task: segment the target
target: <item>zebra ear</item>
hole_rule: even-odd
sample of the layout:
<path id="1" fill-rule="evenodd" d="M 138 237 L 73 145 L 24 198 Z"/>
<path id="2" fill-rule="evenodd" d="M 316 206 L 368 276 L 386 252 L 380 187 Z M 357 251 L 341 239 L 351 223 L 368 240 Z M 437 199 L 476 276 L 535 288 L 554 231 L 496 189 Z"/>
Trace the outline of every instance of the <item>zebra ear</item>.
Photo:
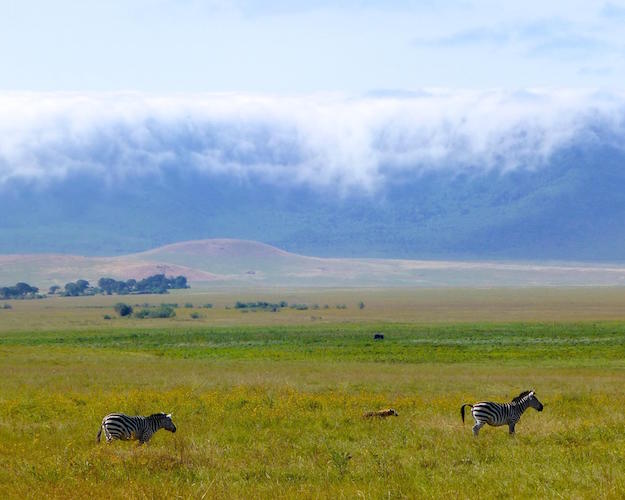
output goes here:
<path id="1" fill-rule="evenodd" d="M 172 416 L 172 414 L 170 413 L 166 415 L 166 417 L 171 418 Z"/>

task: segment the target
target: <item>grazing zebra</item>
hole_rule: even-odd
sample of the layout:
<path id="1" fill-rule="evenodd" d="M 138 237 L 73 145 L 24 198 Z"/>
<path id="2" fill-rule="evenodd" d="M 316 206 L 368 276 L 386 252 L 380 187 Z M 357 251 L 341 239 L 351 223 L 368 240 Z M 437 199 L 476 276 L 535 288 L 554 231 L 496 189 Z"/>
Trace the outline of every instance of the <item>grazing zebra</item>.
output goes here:
<path id="1" fill-rule="evenodd" d="M 390 416 L 398 416 L 398 414 L 395 409 L 390 408 L 388 409 L 376 411 L 372 411 L 368 412 L 363 415 L 364 418 L 374 418 L 372 417 L 384 418 Z"/>
<path id="2" fill-rule="evenodd" d="M 99 443 L 103 429 L 106 437 L 106 442 L 109 443 L 114 439 L 129 440 L 138 440 L 140 445 L 148 441 L 156 431 L 163 428 L 173 433 L 176 432 L 176 427 L 171 418 L 171 414 L 159 413 L 153 414 L 149 416 L 130 416 L 120 413 L 112 413 L 105 416 L 102 421 L 100 429 L 97 435 L 97 441 Z"/>
<path id="3" fill-rule="evenodd" d="M 476 422 L 473 428 L 473 435 L 477 436 L 481 428 L 486 424 L 493 426 L 509 425 L 509 434 L 514 434 L 515 430 L 515 426 L 526 409 L 530 406 L 540 412 L 543 410 L 543 405 L 536 397 L 534 391 L 524 391 L 516 397 L 509 403 L 479 402 L 474 405 L 468 404 L 461 405 L 461 412 L 462 420 L 464 423 L 465 411 L 465 407 L 470 405 L 472 414 Z"/>

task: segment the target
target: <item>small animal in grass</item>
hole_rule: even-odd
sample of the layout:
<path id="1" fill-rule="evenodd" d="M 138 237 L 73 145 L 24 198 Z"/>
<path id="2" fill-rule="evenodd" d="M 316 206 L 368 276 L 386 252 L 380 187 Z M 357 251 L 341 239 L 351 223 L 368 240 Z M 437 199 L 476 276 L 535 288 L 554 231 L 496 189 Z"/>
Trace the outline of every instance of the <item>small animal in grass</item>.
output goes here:
<path id="1" fill-rule="evenodd" d="M 391 416 L 398 416 L 398 414 L 396 410 L 392 408 L 387 409 L 367 412 L 362 416 L 365 418 L 385 418 Z"/>
<path id="2" fill-rule="evenodd" d="M 543 405 L 536 396 L 534 391 L 530 390 L 522 392 L 509 403 L 479 402 L 473 405 L 464 403 L 461 407 L 461 414 L 462 420 L 464 423 L 465 409 L 466 406 L 471 407 L 471 412 L 476 423 L 473 427 L 473 435 L 478 436 L 479 431 L 484 425 L 499 426 L 508 425 L 510 435 L 513 435 L 515 431 L 515 426 L 526 409 L 531 407 L 540 412 L 543 410 Z"/>
<path id="3" fill-rule="evenodd" d="M 97 442 L 99 442 L 103 430 L 108 444 L 114 439 L 127 440 L 138 440 L 140 445 L 150 440 L 153 434 L 160 429 L 165 429 L 173 433 L 176 433 L 176 427 L 172 421 L 171 414 L 161 413 L 156 413 L 149 416 L 130 416 L 120 413 L 112 413 L 105 416 L 102 421 L 100 429 L 97 435 Z"/>

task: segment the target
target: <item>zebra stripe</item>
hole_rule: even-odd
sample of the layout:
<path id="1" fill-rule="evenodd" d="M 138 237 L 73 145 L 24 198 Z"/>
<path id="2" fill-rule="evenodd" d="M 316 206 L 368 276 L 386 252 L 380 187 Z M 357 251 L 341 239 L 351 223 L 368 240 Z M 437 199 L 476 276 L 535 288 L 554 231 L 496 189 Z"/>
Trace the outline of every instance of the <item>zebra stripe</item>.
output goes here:
<path id="1" fill-rule="evenodd" d="M 473 405 L 464 403 L 461 407 L 461 415 L 464 423 L 465 407 L 467 406 L 471 407 L 471 412 L 476 423 L 473 428 L 474 437 L 478 435 L 480 429 L 485 425 L 497 426 L 508 425 L 510 434 L 514 434 L 516 424 L 527 408 L 532 407 L 539 412 L 543 410 L 543 405 L 535 395 L 534 391 L 524 391 L 515 398 L 509 403 L 479 402 Z"/>
<path id="2" fill-rule="evenodd" d="M 127 440 L 138 440 L 140 445 L 148 441 L 156 431 L 163 428 L 171 432 L 176 432 L 176 428 L 171 418 L 171 414 L 159 413 L 153 414 L 149 416 L 131 416 L 121 413 L 112 413 L 105 416 L 102 421 L 100 429 L 97 435 L 97 442 L 99 442 L 103 430 L 108 444 L 114 439 Z"/>

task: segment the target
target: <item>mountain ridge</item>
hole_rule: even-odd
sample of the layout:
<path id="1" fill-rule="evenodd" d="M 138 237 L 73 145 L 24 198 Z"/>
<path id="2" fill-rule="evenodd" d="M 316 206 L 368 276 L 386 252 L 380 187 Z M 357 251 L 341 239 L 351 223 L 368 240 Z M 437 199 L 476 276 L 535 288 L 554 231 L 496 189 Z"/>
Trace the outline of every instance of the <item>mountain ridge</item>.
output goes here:
<path id="1" fill-rule="evenodd" d="M 553 154 L 548 165 L 538 168 L 503 171 L 437 169 L 415 176 L 405 173 L 380 184 L 374 191 L 338 191 L 303 185 L 278 185 L 259 176 L 206 175 L 179 167 L 164 170 L 157 176 L 130 176 L 112 185 L 103 185 L 97 176 L 74 175 L 40 186 L 16 183 L 0 186 L 0 200 L 9 210 L 0 211 L 0 253 L 66 253 L 95 256 L 124 255 L 182 241 L 220 238 L 261 241 L 293 253 L 326 257 L 418 259 L 624 262 L 625 255 L 625 150 L 593 141 L 573 145 Z"/>

